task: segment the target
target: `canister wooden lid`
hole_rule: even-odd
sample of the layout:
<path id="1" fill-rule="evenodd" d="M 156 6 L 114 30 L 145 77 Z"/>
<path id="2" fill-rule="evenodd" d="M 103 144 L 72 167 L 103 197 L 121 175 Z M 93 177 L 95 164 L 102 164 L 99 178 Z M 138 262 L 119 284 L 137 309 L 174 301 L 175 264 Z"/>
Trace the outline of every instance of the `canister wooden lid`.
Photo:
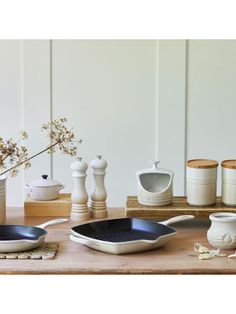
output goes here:
<path id="1" fill-rule="evenodd" d="M 222 161 L 221 166 L 224 168 L 236 169 L 236 160 L 234 159 L 230 160 L 226 160 Z"/>
<path id="2" fill-rule="evenodd" d="M 191 168 L 203 168 L 201 169 L 208 168 L 216 168 L 218 166 L 218 162 L 216 160 L 204 159 L 195 159 L 187 161 L 187 166 Z"/>

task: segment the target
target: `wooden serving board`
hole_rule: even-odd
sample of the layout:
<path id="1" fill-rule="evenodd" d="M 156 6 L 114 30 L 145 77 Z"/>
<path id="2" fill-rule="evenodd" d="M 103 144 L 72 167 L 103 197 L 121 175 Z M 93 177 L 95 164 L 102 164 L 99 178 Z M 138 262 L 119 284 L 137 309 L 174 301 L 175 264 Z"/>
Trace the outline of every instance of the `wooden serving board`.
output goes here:
<path id="1" fill-rule="evenodd" d="M 222 198 L 218 197 L 215 205 L 198 207 L 189 205 L 186 200 L 186 197 L 182 196 L 177 196 L 173 197 L 173 203 L 169 205 L 161 206 L 156 207 L 143 205 L 139 204 L 136 196 L 128 196 L 127 199 L 125 211 L 127 217 L 133 217 L 153 219 L 166 219 L 174 216 L 186 214 L 190 214 L 195 215 L 196 218 L 208 218 L 211 213 L 218 212 L 236 212 L 236 207 L 227 206 L 221 203 L 221 199 Z"/>
<path id="2" fill-rule="evenodd" d="M 50 201 L 38 201 L 31 199 L 28 195 L 24 203 L 24 215 L 27 216 L 35 216 L 39 217 L 50 216 L 70 216 L 71 208 L 71 194 L 65 193 L 60 194 L 60 195 L 58 199 Z"/>

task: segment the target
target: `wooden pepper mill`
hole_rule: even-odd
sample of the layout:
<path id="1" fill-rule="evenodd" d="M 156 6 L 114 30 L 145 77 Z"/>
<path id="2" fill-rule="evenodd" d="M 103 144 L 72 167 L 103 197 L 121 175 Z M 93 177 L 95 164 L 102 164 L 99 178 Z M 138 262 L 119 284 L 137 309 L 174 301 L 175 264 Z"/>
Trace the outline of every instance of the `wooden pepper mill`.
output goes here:
<path id="1" fill-rule="evenodd" d="M 103 160 L 101 155 L 97 155 L 97 158 L 91 161 L 90 166 L 91 166 L 93 170 L 92 175 L 93 173 L 94 183 L 92 191 L 90 195 L 91 199 L 91 207 L 92 217 L 97 218 L 103 218 L 107 216 L 107 208 L 106 203 L 107 193 L 104 184 L 104 178 L 106 173 L 105 170 L 107 167 L 107 163 L 104 159 Z"/>
<path id="2" fill-rule="evenodd" d="M 90 218 L 90 215 L 89 210 L 87 204 L 88 199 L 88 195 L 85 187 L 86 171 L 88 167 L 87 163 L 83 161 L 81 157 L 78 157 L 78 160 L 72 163 L 71 166 L 73 182 L 73 188 L 71 196 L 72 207 L 71 210 L 71 220 L 76 221 L 84 221 Z"/>

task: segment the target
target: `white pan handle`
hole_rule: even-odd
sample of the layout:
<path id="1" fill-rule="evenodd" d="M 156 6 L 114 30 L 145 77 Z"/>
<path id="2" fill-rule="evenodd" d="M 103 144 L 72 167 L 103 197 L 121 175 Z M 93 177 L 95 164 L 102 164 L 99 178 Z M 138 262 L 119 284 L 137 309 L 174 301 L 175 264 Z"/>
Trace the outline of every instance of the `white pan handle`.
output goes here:
<path id="1" fill-rule="evenodd" d="M 65 222 L 69 221 L 67 220 L 69 219 L 65 219 L 61 218 L 61 219 L 50 220 L 50 221 L 44 223 L 37 226 L 36 227 L 44 229 L 46 227 L 50 225 L 59 224 Z"/>
<path id="2" fill-rule="evenodd" d="M 193 215 L 179 215 L 181 216 L 176 216 L 164 221 L 158 222 L 164 225 L 170 225 L 170 224 L 179 222 L 184 221 L 191 220 L 195 218 L 195 216 Z"/>
<path id="3" fill-rule="evenodd" d="M 89 240 L 78 237 L 75 236 L 71 234 L 69 237 L 70 237 L 70 241 L 71 240 L 74 242 L 79 243 L 84 245 L 88 245 L 91 244 L 91 240 L 90 242 Z"/>

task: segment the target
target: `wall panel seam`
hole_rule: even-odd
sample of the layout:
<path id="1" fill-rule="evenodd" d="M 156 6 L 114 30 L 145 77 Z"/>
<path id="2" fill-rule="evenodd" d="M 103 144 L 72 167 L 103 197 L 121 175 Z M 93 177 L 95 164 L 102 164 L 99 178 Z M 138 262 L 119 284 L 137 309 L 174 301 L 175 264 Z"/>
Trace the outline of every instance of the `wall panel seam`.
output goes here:
<path id="1" fill-rule="evenodd" d="M 158 137 L 159 139 L 158 128 L 159 110 L 159 40 L 156 40 L 156 71 L 155 94 L 155 159 L 157 159 L 158 161 L 159 158 L 158 153 L 159 155 L 158 148 Z"/>
<path id="2" fill-rule="evenodd" d="M 49 63 L 50 69 L 49 68 L 50 73 L 50 107 L 50 119 L 52 122 L 53 118 L 53 72 L 52 55 L 52 40 L 50 40 L 49 43 L 49 55 L 50 53 L 49 59 L 50 65 Z M 53 177 L 53 154 L 50 154 L 50 175 L 52 179 Z M 52 138 L 50 141 L 50 144 L 52 144 Z"/>
<path id="3" fill-rule="evenodd" d="M 184 154 L 185 158 L 184 173 L 184 193 L 186 196 L 186 164 L 188 156 L 187 157 L 188 147 L 188 72 L 189 68 L 188 59 L 188 52 L 189 54 L 188 47 L 189 43 L 187 39 L 186 41 L 185 48 L 185 140 L 185 150 Z"/>
<path id="4" fill-rule="evenodd" d="M 24 87 L 25 89 L 24 78 L 24 40 L 21 40 L 20 43 L 20 91 L 21 115 L 21 126 L 22 130 L 25 130 L 25 92 Z M 24 188 L 25 178 L 25 174 L 24 170 L 21 170 L 22 176 L 22 202 L 24 198 Z"/>

